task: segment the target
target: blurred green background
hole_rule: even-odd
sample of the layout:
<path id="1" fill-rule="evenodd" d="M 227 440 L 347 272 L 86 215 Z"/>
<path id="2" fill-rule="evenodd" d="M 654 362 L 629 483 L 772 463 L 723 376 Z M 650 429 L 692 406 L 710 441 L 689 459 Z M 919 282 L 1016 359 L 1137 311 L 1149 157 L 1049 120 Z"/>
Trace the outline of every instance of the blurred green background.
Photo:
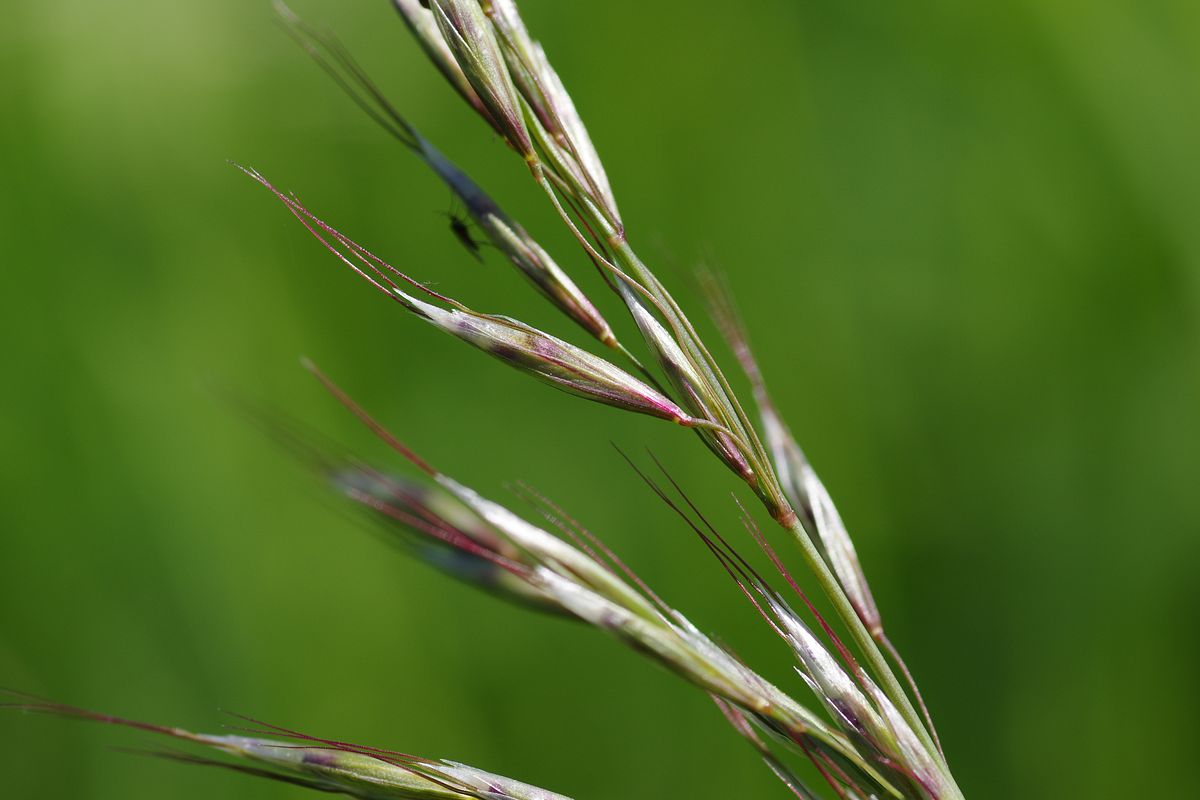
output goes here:
<path id="1" fill-rule="evenodd" d="M 214 730 L 224 707 L 316 733 L 470 762 L 586 799 L 785 796 L 700 694 L 589 630 L 520 612 L 446 581 L 361 534 L 303 472 L 216 399 L 215 386 L 276 406 L 390 465 L 390 457 L 297 367 L 310 355 L 421 453 L 488 494 L 519 478 L 544 490 L 612 544 L 670 601 L 800 694 L 788 657 L 702 549 L 621 463 L 607 443 L 655 448 L 728 531 L 737 524 L 726 492 L 737 488 L 694 439 L 667 425 L 577 401 L 526 379 L 405 316 L 338 265 L 267 194 L 224 163 L 231 158 L 255 166 L 378 253 L 476 306 L 575 334 L 493 255 L 476 265 L 446 230 L 446 189 L 362 116 L 274 25 L 268 2 L 15 2 L 0 27 L 0 229 L 4 246 L 0 634 L 0 683 L 117 713 Z M 523 2 L 524 12 L 575 96 L 605 159 L 635 246 L 689 300 L 689 270 L 702 259 L 728 270 L 775 393 L 850 524 L 887 621 L 923 686 L 968 797 L 1191 797 L 1200 631 L 1200 346 L 1200 6 L 1183 0 L 849 3 L 826 0 Z M 482 183 L 620 317 L 520 166 L 442 84 L 385 2 L 296 1 L 298 12 L 334 27 L 417 125 Z M 16 798 L 302 798 L 304 791 L 110 752 L 147 739 L 89 726 L 0 714 L 0 794 Z"/>

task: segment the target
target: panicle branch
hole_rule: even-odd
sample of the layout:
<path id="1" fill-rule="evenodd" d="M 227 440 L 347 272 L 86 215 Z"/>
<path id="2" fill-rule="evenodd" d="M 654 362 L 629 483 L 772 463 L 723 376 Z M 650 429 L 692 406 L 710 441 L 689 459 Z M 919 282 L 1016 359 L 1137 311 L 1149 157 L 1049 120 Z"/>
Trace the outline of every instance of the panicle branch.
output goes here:
<path id="1" fill-rule="evenodd" d="M 246 732 L 256 735 L 213 735 L 121 718 L 57 703 L 21 693 L 5 691 L 15 701 L 0 704 L 4 708 L 132 728 L 215 750 L 226 757 L 249 762 L 254 766 L 178 752 L 150 753 L 183 763 L 219 767 L 326 792 L 339 793 L 363 800 L 567 800 L 565 796 L 453 761 L 432 759 L 317 737 L 242 717 L 238 718 L 256 726 Z"/>
<path id="2" fill-rule="evenodd" d="M 431 466 L 429 476 L 443 492 L 437 510 L 428 499 L 402 520 L 413 533 L 433 538 L 439 544 L 457 548 L 476 558 L 480 547 L 505 560 L 512 579 L 528 584 L 520 598 L 537 597 L 537 604 L 575 618 L 607 632 L 636 651 L 652 658 L 679 676 L 746 713 L 802 751 L 827 753 L 852 764 L 854 773 L 877 791 L 901 797 L 886 776 L 887 771 L 863 756 L 850 739 L 827 726 L 821 718 L 774 686 L 700 631 L 678 611 L 667 606 L 602 541 L 532 490 L 525 490 L 582 543 L 578 547 L 524 519 L 505 506 L 484 497 Z M 384 428 L 356 405 L 329 379 L 310 367 L 330 390 L 377 434 Z M 407 459 L 428 465 L 385 431 L 379 436 Z M 451 496 L 459 506 L 452 514 L 441 502 Z M 447 536 L 445 530 L 451 527 L 462 536 Z M 387 507 L 400 505 L 390 497 L 390 486 Z M 419 494 L 408 489 L 407 498 Z M 432 488 L 418 496 L 427 498 Z"/>

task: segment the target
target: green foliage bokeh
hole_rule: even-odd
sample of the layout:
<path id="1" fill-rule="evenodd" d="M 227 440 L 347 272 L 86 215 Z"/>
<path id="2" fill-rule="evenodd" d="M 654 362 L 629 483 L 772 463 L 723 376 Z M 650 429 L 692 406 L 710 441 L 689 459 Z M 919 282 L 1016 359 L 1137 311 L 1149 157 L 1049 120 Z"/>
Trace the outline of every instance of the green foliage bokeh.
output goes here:
<path id="1" fill-rule="evenodd" d="M 687 433 L 551 392 L 405 316 L 334 262 L 273 199 L 224 162 L 253 165 L 377 253 L 480 309 L 508 313 L 564 335 L 575 332 L 493 255 L 478 266 L 446 230 L 447 191 L 351 105 L 274 25 L 268 2 L 16 2 L 0 27 L 0 221 L 4 382 L 0 431 L 0 683 L 133 717 L 214 730 L 224 707 L 316 733 L 461 760 L 587 799 L 785 796 L 700 694 L 588 630 L 516 610 L 446 581 L 364 536 L 308 478 L 219 399 L 240 394 L 348 441 L 372 460 L 395 462 L 297 367 L 308 354 L 430 461 L 492 495 L 517 478 L 538 486 L 607 540 L 669 600 L 803 696 L 787 657 L 707 555 L 608 447 L 653 448 L 731 532 L 734 482 Z M 969 798 L 1180 797 L 1194 757 L 1200 548 L 1200 223 L 1200 9 L 1182 0 L 849 3 L 826 0 L 523 2 L 527 19 L 568 84 L 604 157 L 634 245 L 701 314 L 687 276 L 701 260 L 728 272 L 776 397 L 845 515 L 890 628 L 924 687 L 960 782 Z M 522 169 L 429 68 L 386 2 L 305 1 L 296 10 L 335 29 L 417 126 L 497 196 L 619 320 L 620 314 Z M 0 795 L 25 798 L 300 798 L 301 790 L 114 754 L 106 746 L 147 741 L 89 726 L 0 714 Z"/>

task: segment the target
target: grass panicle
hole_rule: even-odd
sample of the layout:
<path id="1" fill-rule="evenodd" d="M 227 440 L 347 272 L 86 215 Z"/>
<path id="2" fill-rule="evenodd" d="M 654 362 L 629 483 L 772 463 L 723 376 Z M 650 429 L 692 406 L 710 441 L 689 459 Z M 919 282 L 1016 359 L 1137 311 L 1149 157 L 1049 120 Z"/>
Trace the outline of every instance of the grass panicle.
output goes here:
<path id="1" fill-rule="evenodd" d="M 837 797 L 857 799 L 958 800 L 964 796 L 954 780 L 915 682 L 884 630 L 882 616 L 841 515 L 770 397 L 743 324 L 723 286 L 707 278 L 713 313 L 750 384 L 751 402 L 745 403 L 676 297 L 637 253 L 598 151 L 568 90 L 512 0 L 393 0 L 392 4 L 426 55 L 452 88 L 517 155 L 581 250 L 583 263 L 599 271 L 641 336 L 644 361 L 619 342 L 598 306 L 502 206 L 420 134 L 386 97 L 336 38 L 307 25 L 279 2 L 283 26 L 364 111 L 412 152 L 448 186 L 489 241 L 550 303 L 641 377 L 585 348 L 506 316 L 482 313 L 419 282 L 344 235 L 253 170 L 243 170 L 266 188 L 340 261 L 407 311 L 457 339 L 571 395 L 690 427 L 797 544 L 807 573 L 794 574 L 735 496 L 746 530 L 794 596 L 781 593 L 735 548 L 655 457 L 661 480 L 626 459 L 647 485 L 691 530 L 770 629 L 787 644 L 802 686 L 814 696 L 811 707 L 768 680 L 666 603 L 598 538 L 536 491 L 522 486 L 519 492 L 544 518 L 536 523 L 450 477 L 419 457 L 313 366 L 308 367 L 337 399 L 422 475 L 402 478 L 313 444 L 281 424 L 273 432 L 342 495 L 417 558 L 456 578 L 522 604 L 561 615 L 604 632 L 708 694 L 734 730 L 751 745 L 791 795 L 807 799 L 821 796 L 799 772 L 804 759 Z M 15 707 L 138 728 L 217 750 L 233 762 L 177 753 L 167 756 L 188 763 L 213 764 L 355 797 L 520 798 L 551 800 L 562 796 L 462 765 L 325 740 L 261 724 L 246 736 L 210 736 L 123 720 L 22 697 Z M 826 619 L 806 592 L 814 583 L 835 612 Z"/>
<path id="2" fill-rule="evenodd" d="M 841 536 L 838 548 L 822 548 L 796 513 L 778 471 L 758 433 L 717 362 L 672 294 L 634 252 L 606 181 L 602 187 L 595 170 L 586 168 L 597 152 L 581 127 L 567 125 L 549 98 L 569 95 L 524 26 L 514 3 L 496 3 L 486 0 L 477 4 L 493 20 L 493 36 L 503 43 L 502 59 L 480 44 L 466 58 L 450 39 L 446 40 L 461 69 L 475 87 L 485 83 L 517 89 L 527 110 L 524 131 L 532 132 L 538 155 L 531 157 L 523 142 L 508 137 L 592 261 L 606 270 L 677 396 L 677 401 L 693 415 L 711 421 L 714 427 L 698 431 L 712 451 L 756 492 L 770 513 L 800 544 L 805 560 L 833 604 L 866 663 L 880 681 L 884 694 L 894 703 L 936 763 L 948 797 L 959 794 L 928 723 L 897 678 L 884 651 L 895 652 L 873 635 L 870 594 L 854 590 L 865 587 L 865 579 L 847 590 L 831 565 L 849 557 L 845 545 L 850 538 Z M 831 503 L 816 503 L 811 512 L 822 514 L 825 530 L 833 532 L 840 524 Z M 809 481 L 805 495 L 824 500 L 823 486 Z M 436 17 L 447 4 L 433 0 L 430 10 Z M 476 33 L 481 43 L 489 37 Z"/>

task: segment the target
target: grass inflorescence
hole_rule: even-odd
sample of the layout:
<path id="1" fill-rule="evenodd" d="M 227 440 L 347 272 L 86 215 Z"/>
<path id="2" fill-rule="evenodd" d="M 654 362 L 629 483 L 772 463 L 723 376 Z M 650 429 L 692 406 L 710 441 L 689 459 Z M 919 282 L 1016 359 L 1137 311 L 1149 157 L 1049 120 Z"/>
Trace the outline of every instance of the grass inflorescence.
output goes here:
<path id="1" fill-rule="evenodd" d="M 584 342 L 570 342 L 503 314 L 480 312 L 428 286 L 354 241 L 252 168 L 242 170 L 269 191 L 341 263 L 419 319 L 534 378 L 582 398 L 686 427 L 759 500 L 767 517 L 798 545 L 807 575 L 791 569 L 749 509 L 738 504 L 747 534 L 773 567 L 773 577 L 759 572 L 663 467 L 630 464 L 710 552 L 763 621 L 786 645 L 807 700 L 769 680 L 663 600 L 599 538 L 530 486 L 516 491 L 536 511 L 537 523 L 464 485 L 410 450 L 312 364 L 307 366 L 327 389 L 409 465 L 416 478 L 367 465 L 280 425 L 271 431 L 392 541 L 446 574 L 509 600 L 595 628 L 709 695 L 735 731 L 750 744 L 792 795 L 815 799 L 819 792 L 790 765 L 795 757 L 805 759 L 837 798 L 961 799 L 917 685 L 890 639 L 846 524 L 774 403 L 748 344 L 747 328 L 720 279 L 706 277 L 712 312 L 752 391 L 744 401 L 682 306 L 635 250 L 601 158 L 562 80 L 524 23 L 514 0 L 392 0 L 415 39 L 453 89 L 527 168 L 528 174 L 632 321 L 642 341 L 637 348 L 619 340 L 595 299 L 587 296 L 554 257 L 484 189 L 442 154 L 395 106 L 333 35 L 310 26 L 278 3 L 281 24 L 358 105 L 446 184 L 486 242 L 584 335 Z M 218 766 L 356 797 L 559 798 L 553 793 L 466 766 L 315 737 L 258 722 L 246 735 L 213 736 L 123 720 L 27 697 L 16 697 L 13 707 L 141 729 L 217 751 L 219 758 L 175 752 L 163 754 L 180 762 Z M 466 222 L 457 220 L 456 235 L 479 256 Z M 824 617 L 808 593 L 820 593 L 835 613 Z"/>

